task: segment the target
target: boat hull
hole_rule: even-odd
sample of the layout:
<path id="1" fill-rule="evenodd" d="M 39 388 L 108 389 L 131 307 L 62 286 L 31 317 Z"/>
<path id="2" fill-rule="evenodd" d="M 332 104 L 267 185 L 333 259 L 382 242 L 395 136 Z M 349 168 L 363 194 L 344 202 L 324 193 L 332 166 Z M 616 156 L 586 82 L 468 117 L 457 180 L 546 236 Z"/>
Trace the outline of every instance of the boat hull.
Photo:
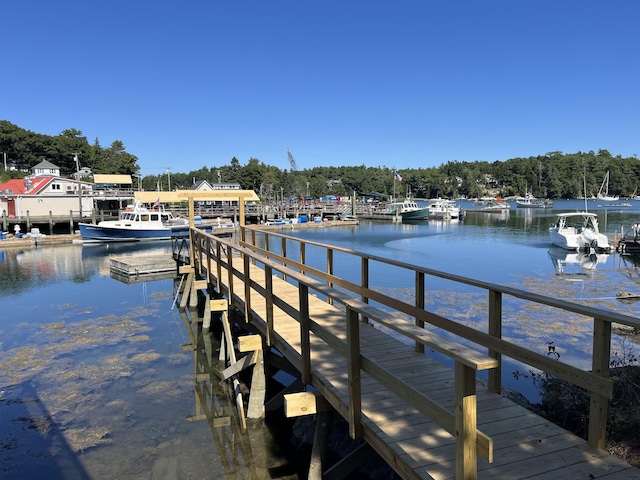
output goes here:
<path id="1" fill-rule="evenodd" d="M 84 242 L 134 242 L 149 241 L 168 240 L 176 236 L 189 236 L 189 225 L 168 228 L 156 229 L 131 229 L 105 226 L 81 223 L 79 225 L 81 237 Z"/>
<path id="2" fill-rule="evenodd" d="M 430 213 L 428 208 L 421 208 L 421 209 L 409 211 L 401 213 L 401 218 L 404 220 L 425 220 L 429 218 Z"/>
<path id="3" fill-rule="evenodd" d="M 549 206 L 548 205 L 542 202 L 534 202 L 520 201 L 516 201 L 517 208 L 546 208 Z"/>

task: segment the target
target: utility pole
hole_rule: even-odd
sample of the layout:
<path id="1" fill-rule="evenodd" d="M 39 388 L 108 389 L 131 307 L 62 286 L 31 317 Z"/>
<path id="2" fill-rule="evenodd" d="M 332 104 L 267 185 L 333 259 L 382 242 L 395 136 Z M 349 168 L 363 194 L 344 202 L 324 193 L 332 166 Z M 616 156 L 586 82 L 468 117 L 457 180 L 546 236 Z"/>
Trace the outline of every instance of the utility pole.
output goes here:
<path id="1" fill-rule="evenodd" d="M 78 187 L 79 209 L 79 214 L 82 219 L 83 214 L 82 209 L 82 195 L 81 188 L 82 186 L 80 182 L 80 173 L 78 153 L 74 153 L 74 160 L 76 164 L 76 179 L 78 183 Z"/>

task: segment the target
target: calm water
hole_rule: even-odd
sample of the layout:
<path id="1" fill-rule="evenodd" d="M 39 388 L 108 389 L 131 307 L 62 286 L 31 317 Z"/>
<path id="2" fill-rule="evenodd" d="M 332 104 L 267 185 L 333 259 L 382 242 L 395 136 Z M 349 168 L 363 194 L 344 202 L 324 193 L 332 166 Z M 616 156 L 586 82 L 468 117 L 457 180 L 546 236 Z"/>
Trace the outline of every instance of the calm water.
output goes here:
<path id="1" fill-rule="evenodd" d="M 250 441 L 232 433 L 221 439 L 206 421 L 186 421 L 195 411 L 193 354 L 180 348 L 189 341 L 177 308 L 172 309 L 174 284 L 171 279 L 129 285 L 110 277 L 108 255 L 139 253 L 141 247 L 69 246 L 0 252 L 0 478 L 44 478 L 84 478 L 117 479 L 184 478 L 247 478 L 254 473 L 270 478 L 295 478 L 287 469 L 285 460 L 265 432 L 259 434 L 268 454 L 254 461 L 236 446 Z M 583 209 L 583 201 L 556 201 L 553 211 L 513 209 L 506 215 L 471 213 L 462 221 L 403 224 L 362 222 L 358 227 L 294 230 L 290 234 L 458 274 L 601 306 L 638 317 L 640 303 L 621 303 L 614 298 L 618 290 L 639 292 L 638 268 L 632 259 L 609 254 L 588 260 L 550 249 L 547 228 L 558 212 Z M 513 333 L 514 340 L 544 348 L 549 340 L 560 346 L 565 357 L 580 365 L 589 356 L 583 345 L 590 342 L 590 324 L 571 321 L 570 328 L 559 318 L 542 323 L 533 313 L 507 303 L 505 307 L 505 337 Z M 443 281 L 428 282 L 430 307 L 468 324 L 482 322 L 487 313 L 475 309 L 482 295 Z M 602 229 L 611 235 L 640 218 L 640 202 L 632 201 L 632 208 L 603 208 L 589 201 L 589 210 L 598 212 Z M 388 270 L 372 271 L 372 287 L 400 296 L 411 294 L 413 281 Z M 525 385 L 512 379 L 508 369 L 519 370 L 518 364 L 505 368 L 505 383 L 532 396 Z M 360 270 L 346 263 L 338 266 L 336 273 L 348 276 Z M 166 248 L 156 243 L 148 251 Z"/>

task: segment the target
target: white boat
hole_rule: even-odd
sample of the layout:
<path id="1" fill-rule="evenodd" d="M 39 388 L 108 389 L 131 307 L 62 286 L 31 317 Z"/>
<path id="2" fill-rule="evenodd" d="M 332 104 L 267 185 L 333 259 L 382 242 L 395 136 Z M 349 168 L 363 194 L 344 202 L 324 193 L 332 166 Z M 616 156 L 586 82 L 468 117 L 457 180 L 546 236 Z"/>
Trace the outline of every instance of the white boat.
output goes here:
<path id="1" fill-rule="evenodd" d="M 609 176 L 610 174 L 608 170 L 604 179 L 597 196 L 597 200 L 608 201 L 618 201 L 620 196 L 610 196 L 608 191 L 609 185 Z"/>
<path id="2" fill-rule="evenodd" d="M 499 199 L 495 199 L 492 201 L 487 203 L 486 206 L 480 209 L 481 211 L 490 213 L 495 212 L 503 212 L 509 210 L 510 208 L 509 204 Z"/>
<path id="3" fill-rule="evenodd" d="M 428 205 L 429 213 L 429 218 L 436 219 L 456 219 L 462 217 L 462 212 L 459 206 L 455 201 L 439 198 L 430 200 Z"/>
<path id="4" fill-rule="evenodd" d="M 538 199 L 529 192 L 523 197 L 516 199 L 516 204 L 518 208 L 545 208 L 550 205 L 543 200 Z"/>
<path id="5" fill-rule="evenodd" d="M 605 234 L 600 233 L 597 216 L 595 213 L 583 212 L 574 212 L 570 213 L 563 213 L 557 214 L 556 222 L 549 228 L 549 232 L 552 244 L 567 250 L 577 251 L 584 250 L 609 253 L 611 249 L 608 238 Z"/>
<path id="6" fill-rule="evenodd" d="M 104 220 L 97 224 L 79 223 L 80 232 L 82 240 L 87 243 L 106 242 L 120 242 L 168 240 L 176 236 L 187 236 L 189 232 L 189 222 L 187 218 L 173 216 L 172 212 L 166 212 L 162 208 L 149 210 L 137 201 L 134 205 L 127 206 L 125 210 L 121 212 L 119 220 Z M 217 224 L 203 224 L 199 216 L 194 219 L 194 224 L 209 231 L 215 226 L 232 226 L 232 224 L 217 222 Z"/>

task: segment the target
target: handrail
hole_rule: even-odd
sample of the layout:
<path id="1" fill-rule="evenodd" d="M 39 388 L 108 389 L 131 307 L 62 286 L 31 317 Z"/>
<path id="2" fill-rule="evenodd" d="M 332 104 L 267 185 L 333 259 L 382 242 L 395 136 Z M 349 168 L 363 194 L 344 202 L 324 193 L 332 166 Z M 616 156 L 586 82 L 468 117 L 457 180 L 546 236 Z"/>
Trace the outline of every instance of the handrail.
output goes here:
<path id="1" fill-rule="evenodd" d="M 520 289 L 439 271 L 353 250 L 306 240 L 271 231 L 267 232 L 255 226 L 246 226 L 242 233 L 241 245 L 259 254 L 316 277 L 330 285 L 344 289 L 361 298 L 365 302 L 373 301 L 414 318 L 416 325 L 429 324 L 443 329 L 456 336 L 486 347 L 490 356 L 501 362 L 503 355 L 562 379 L 588 390 L 591 396 L 591 403 L 589 419 L 589 445 L 604 449 L 608 402 L 613 396 L 613 382 L 609 375 L 612 322 L 640 329 L 640 321 L 631 316 L 550 297 Z M 512 343 L 502 339 L 502 315 L 503 295 L 593 318 L 593 347 L 591 372 L 586 371 Z M 427 311 L 424 307 L 425 276 L 427 275 L 482 289 L 487 292 L 488 318 L 487 332 L 460 324 L 441 315 Z M 373 261 L 404 269 L 415 275 L 415 306 L 369 289 L 369 272 Z M 334 251 L 361 258 L 360 285 L 335 276 L 330 269 Z M 269 237 L 280 238 L 281 243 L 296 242 L 300 244 L 301 259 L 298 261 L 270 250 Z M 308 265 L 302 255 L 310 245 L 327 251 L 327 272 Z M 489 373 L 489 390 L 498 394 L 501 390 L 501 366 Z M 257 235 L 265 236 L 264 247 L 258 246 Z"/>
<path id="2" fill-rule="evenodd" d="M 192 229 L 192 251 L 200 272 L 206 276 L 209 283 L 219 285 L 220 269 L 228 270 L 227 293 L 230 302 L 236 302 L 232 287 L 234 277 L 244 281 L 244 307 L 246 320 L 251 322 L 251 291 L 256 292 L 267 301 L 266 317 L 267 329 L 267 343 L 272 345 L 273 318 L 272 309 L 275 305 L 300 323 L 300 339 L 302 347 L 301 374 L 304 382 L 320 387 L 311 374 L 310 337 L 311 332 L 333 348 L 347 359 L 349 374 L 349 405 L 345 415 L 349 421 L 351 435 L 355 438 L 362 436 L 360 372 L 365 372 L 440 426 L 456 438 L 456 466 L 458 478 L 475 478 L 475 473 L 468 476 L 464 473 L 477 471 L 476 452 L 490 462 L 493 458 L 493 444 L 491 438 L 477 430 L 475 390 L 476 369 L 494 368 L 497 364 L 496 360 L 481 356 L 461 345 L 448 351 L 443 348 L 455 361 L 455 407 L 452 413 L 424 394 L 399 381 L 390 373 L 370 359 L 361 351 L 359 343 L 359 315 L 366 315 L 371 319 L 384 323 L 388 313 L 374 308 L 366 303 L 312 277 L 296 271 L 288 266 L 253 251 L 249 247 L 233 245 L 231 241 L 216 237 L 201 230 Z M 309 317 L 309 289 L 314 291 L 343 305 L 344 309 L 347 340 L 337 338 Z M 298 284 L 299 304 L 295 306 L 272 294 L 274 271 L 278 271 L 284 280 Z M 264 265 L 265 279 L 264 287 L 248 275 L 251 258 Z M 233 268 L 233 250 L 243 257 L 243 269 Z M 434 344 L 430 335 L 413 335 L 412 338 L 425 344 Z M 213 272 L 210 267 L 211 260 L 217 264 L 217 269 Z M 466 359 L 462 350 L 468 350 L 471 356 Z M 226 247 L 226 254 L 221 256 L 222 246 Z"/>

